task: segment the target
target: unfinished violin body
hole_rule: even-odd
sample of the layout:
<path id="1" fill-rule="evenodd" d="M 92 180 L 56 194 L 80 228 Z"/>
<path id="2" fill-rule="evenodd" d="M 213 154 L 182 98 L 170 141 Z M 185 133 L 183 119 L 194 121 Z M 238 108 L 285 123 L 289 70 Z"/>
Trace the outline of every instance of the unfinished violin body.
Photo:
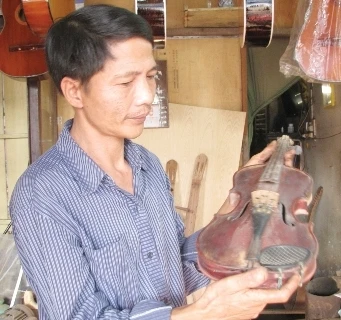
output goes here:
<path id="1" fill-rule="evenodd" d="M 230 192 L 239 194 L 240 201 L 233 211 L 225 214 L 216 214 L 213 219 L 201 232 L 197 240 L 198 262 L 201 271 L 212 279 L 216 280 L 246 271 L 259 266 L 265 266 L 269 271 L 269 277 L 262 287 L 271 288 L 280 288 L 285 281 L 296 273 L 301 275 L 302 283 L 309 281 L 316 270 L 316 259 L 318 251 L 318 244 L 311 224 L 308 220 L 308 205 L 312 197 L 313 180 L 309 175 L 299 169 L 288 167 L 283 164 L 284 154 L 290 146 L 291 139 L 287 136 L 283 136 L 278 139 L 277 149 L 267 164 L 245 167 L 236 172 L 233 179 L 234 184 Z"/>

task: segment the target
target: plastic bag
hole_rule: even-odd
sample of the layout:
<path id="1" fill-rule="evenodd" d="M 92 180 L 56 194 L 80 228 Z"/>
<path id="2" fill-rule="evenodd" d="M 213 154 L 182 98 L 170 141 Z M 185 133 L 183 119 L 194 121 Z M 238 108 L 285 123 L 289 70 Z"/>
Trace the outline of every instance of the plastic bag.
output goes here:
<path id="1" fill-rule="evenodd" d="M 340 1 L 330 0 L 306 0 L 304 1 L 299 1 L 290 37 L 289 45 L 280 60 L 280 71 L 286 76 L 299 76 L 309 82 L 341 82 L 341 8 Z"/>

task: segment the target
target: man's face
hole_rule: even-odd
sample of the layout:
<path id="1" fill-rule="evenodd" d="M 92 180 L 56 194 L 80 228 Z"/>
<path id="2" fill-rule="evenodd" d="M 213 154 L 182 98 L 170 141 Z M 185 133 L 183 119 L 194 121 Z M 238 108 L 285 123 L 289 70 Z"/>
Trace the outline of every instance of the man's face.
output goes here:
<path id="1" fill-rule="evenodd" d="M 105 64 L 103 69 L 94 75 L 86 86 L 80 87 L 83 107 L 75 112 L 81 112 L 81 117 L 77 118 L 84 121 L 99 133 L 108 136 L 133 139 L 141 134 L 143 129 L 145 119 L 149 112 L 154 98 L 156 89 L 155 76 L 157 72 L 156 65 L 153 55 L 151 44 L 146 40 L 139 38 L 134 38 L 111 46 L 110 49 L 114 59 L 108 59 Z"/>

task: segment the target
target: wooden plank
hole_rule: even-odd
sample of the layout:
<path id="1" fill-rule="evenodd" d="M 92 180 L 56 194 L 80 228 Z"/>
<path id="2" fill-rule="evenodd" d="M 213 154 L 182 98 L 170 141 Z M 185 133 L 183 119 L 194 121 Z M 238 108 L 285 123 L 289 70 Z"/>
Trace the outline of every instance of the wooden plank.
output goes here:
<path id="1" fill-rule="evenodd" d="M 74 114 L 74 110 L 64 97 L 59 92 L 57 95 L 57 122 L 58 134 L 62 131 L 63 127 L 64 124 L 66 120 L 73 118 Z"/>
<path id="2" fill-rule="evenodd" d="M 84 3 L 84 5 L 98 4 L 107 4 L 116 6 L 124 8 L 129 10 L 133 12 L 135 12 L 135 1 L 133 0 L 85 0 Z"/>
<path id="3" fill-rule="evenodd" d="M 7 175 L 7 184 L 9 200 L 11 196 L 15 184 L 20 176 L 26 169 L 29 164 L 29 150 L 28 139 L 16 139 L 14 140 L 7 140 L 6 143 Z"/>
<path id="4" fill-rule="evenodd" d="M 243 14 L 244 12 L 242 7 L 218 7 L 214 8 L 205 8 L 189 9 L 185 10 L 185 27 L 211 27 L 222 28 L 231 27 L 235 28 L 238 27 L 243 26 Z"/>
<path id="5" fill-rule="evenodd" d="M 6 173 L 5 150 L 5 143 L 3 139 L 0 139 L 0 195 L 0 224 L 2 220 L 3 219 L 7 219 L 7 188 Z M 0 132 L 3 136 L 4 132 L 4 120 L 2 115 L 4 114 L 3 95 L 3 88 L 4 74 L 0 72 L 0 115 L 1 113 L 0 120 Z"/>
<path id="6" fill-rule="evenodd" d="M 223 37 L 234 37 L 239 36 L 241 35 L 241 31 L 239 27 L 237 28 L 231 28 L 233 27 L 225 28 L 208 28 L 194 27 L 196 28 L 189 27 L 185 27 L 187 28 L 179 28 L 167 29 L 167 38 L 178 37 L 218 37 L 216 36 Z"/>
<path id="7" fill-rule="evenodd" d="M 56 142 L 57 138 L 57 94 L 56 89 L 53 83 L 51 77 L 41 81 L 41 104 L 40 117 L 41 139 L 41 152 L 43 153 L 49 149 Z"/>
<path id="8" fill-rule="evenodd" d="M 232 176 L 238 168 L 244 127 L 245 112 L 238 112 L 176 104 L 170 103 L 170 128 L 145 129 L 141 136 L 133 141 L 143 145 L 153 152 L 160 158 L 162 165 L 166 168 L 166 162 L 173 158 L 178 164 L 177 177 L 175 183 L 175 205 L 184 208 L 188 207 L 193 171 L 193 165 L 197 156 L 202 153 L 208 156 L 208 162 L 201 185 L 196 219 L 195 230 L 205 225 L 209 222 L 225 200 L 232 185 Z"/>
<path id="9" fill-rule="evenodd" d="M 4 75 L 4 110 L 6 118 L 6 134 L 19 133 L 28 133 L 28 127 L 27 90 L 27 86 L 26 79 L 22 78 L 12 78 Z"/>
<path id="10" fill-rule="evenodd" d="M 184 14 L 185 0 L 175 0 L 177 1 L 171 0 L 167 0 L 166 3 L 166 14 L 167 18 L 166 21 L 167 29 L 176 28 L 180 28 L 184 27 Z"/>
<path id="11" fill-rule="evenodd" d="M 275 0 L 274 3 L 274 33 L 276 29 L 288 28 L 292 28 L 294 20 L 297 7 L 298 3 L 299 0 L 285 0 L 287 1 L 279 0 Z"/>
<path id="12" fill-rule="evenodd" d="M 7 207 L 8 203 L 7 194 L 7 185 L 6 172 L 5 145 L 5 141 L 1 139 L 0 142 L 0 178 L 1 176 L 0 183 L 0 221 L 1 223 L 1 219 L 7 219 L 8 217 L 8 211 Z"/>
<path id="13" fill-rule="evenodd" d="M 0 172 L 1 178 L 1 191 L 6 187 L 6 199 L 2 196 L 0 200 L 1 212 L 1 219 L 8 219 L 7 207 L 14 185 L 19 177 L 27 167 L 28 163 L 28 140 L 27 136 L 28 132 L 28 121 L 27 98 L 27 86 L 26 79 L 20 78 L 11 78 L 3 75 L 3 89 L 4 87 L 2 104 L 3 112 L 6 118 L 3 133 L 9 136 L 16 137 L 16 139 L 8 139 L 2 140 L 3 144 L 2 153 L 3 158 L 0 159 L 0 164 L 5 164 L 5 168 Z M 25 138 L 19 138 L 19 136 L 23 136 Z"/>
<path id="14" fill-rule="evenodd" d="M 239 38 L 197 38 L 195 39 L 168 39 L 166 48 L 167 52 L 168 84 L 169 101 L 173 103 L 238 111 L 242 111 L 241 59 Z"/>

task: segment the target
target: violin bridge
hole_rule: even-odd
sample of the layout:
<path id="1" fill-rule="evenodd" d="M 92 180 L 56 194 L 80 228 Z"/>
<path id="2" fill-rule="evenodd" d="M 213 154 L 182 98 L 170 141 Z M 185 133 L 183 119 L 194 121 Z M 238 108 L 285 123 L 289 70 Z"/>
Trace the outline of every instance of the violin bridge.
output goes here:
<path id="1" fill-rule="evenodd" d="M 254 213 L 261 213 L 272 214 L 270 213 L 274 211 L 273 210 L 277 209 L 279 201 L 279 194 L 275 192 L 267 190 L 256 190 L 251 193 L 252 203 L 254 207 Z"/>

